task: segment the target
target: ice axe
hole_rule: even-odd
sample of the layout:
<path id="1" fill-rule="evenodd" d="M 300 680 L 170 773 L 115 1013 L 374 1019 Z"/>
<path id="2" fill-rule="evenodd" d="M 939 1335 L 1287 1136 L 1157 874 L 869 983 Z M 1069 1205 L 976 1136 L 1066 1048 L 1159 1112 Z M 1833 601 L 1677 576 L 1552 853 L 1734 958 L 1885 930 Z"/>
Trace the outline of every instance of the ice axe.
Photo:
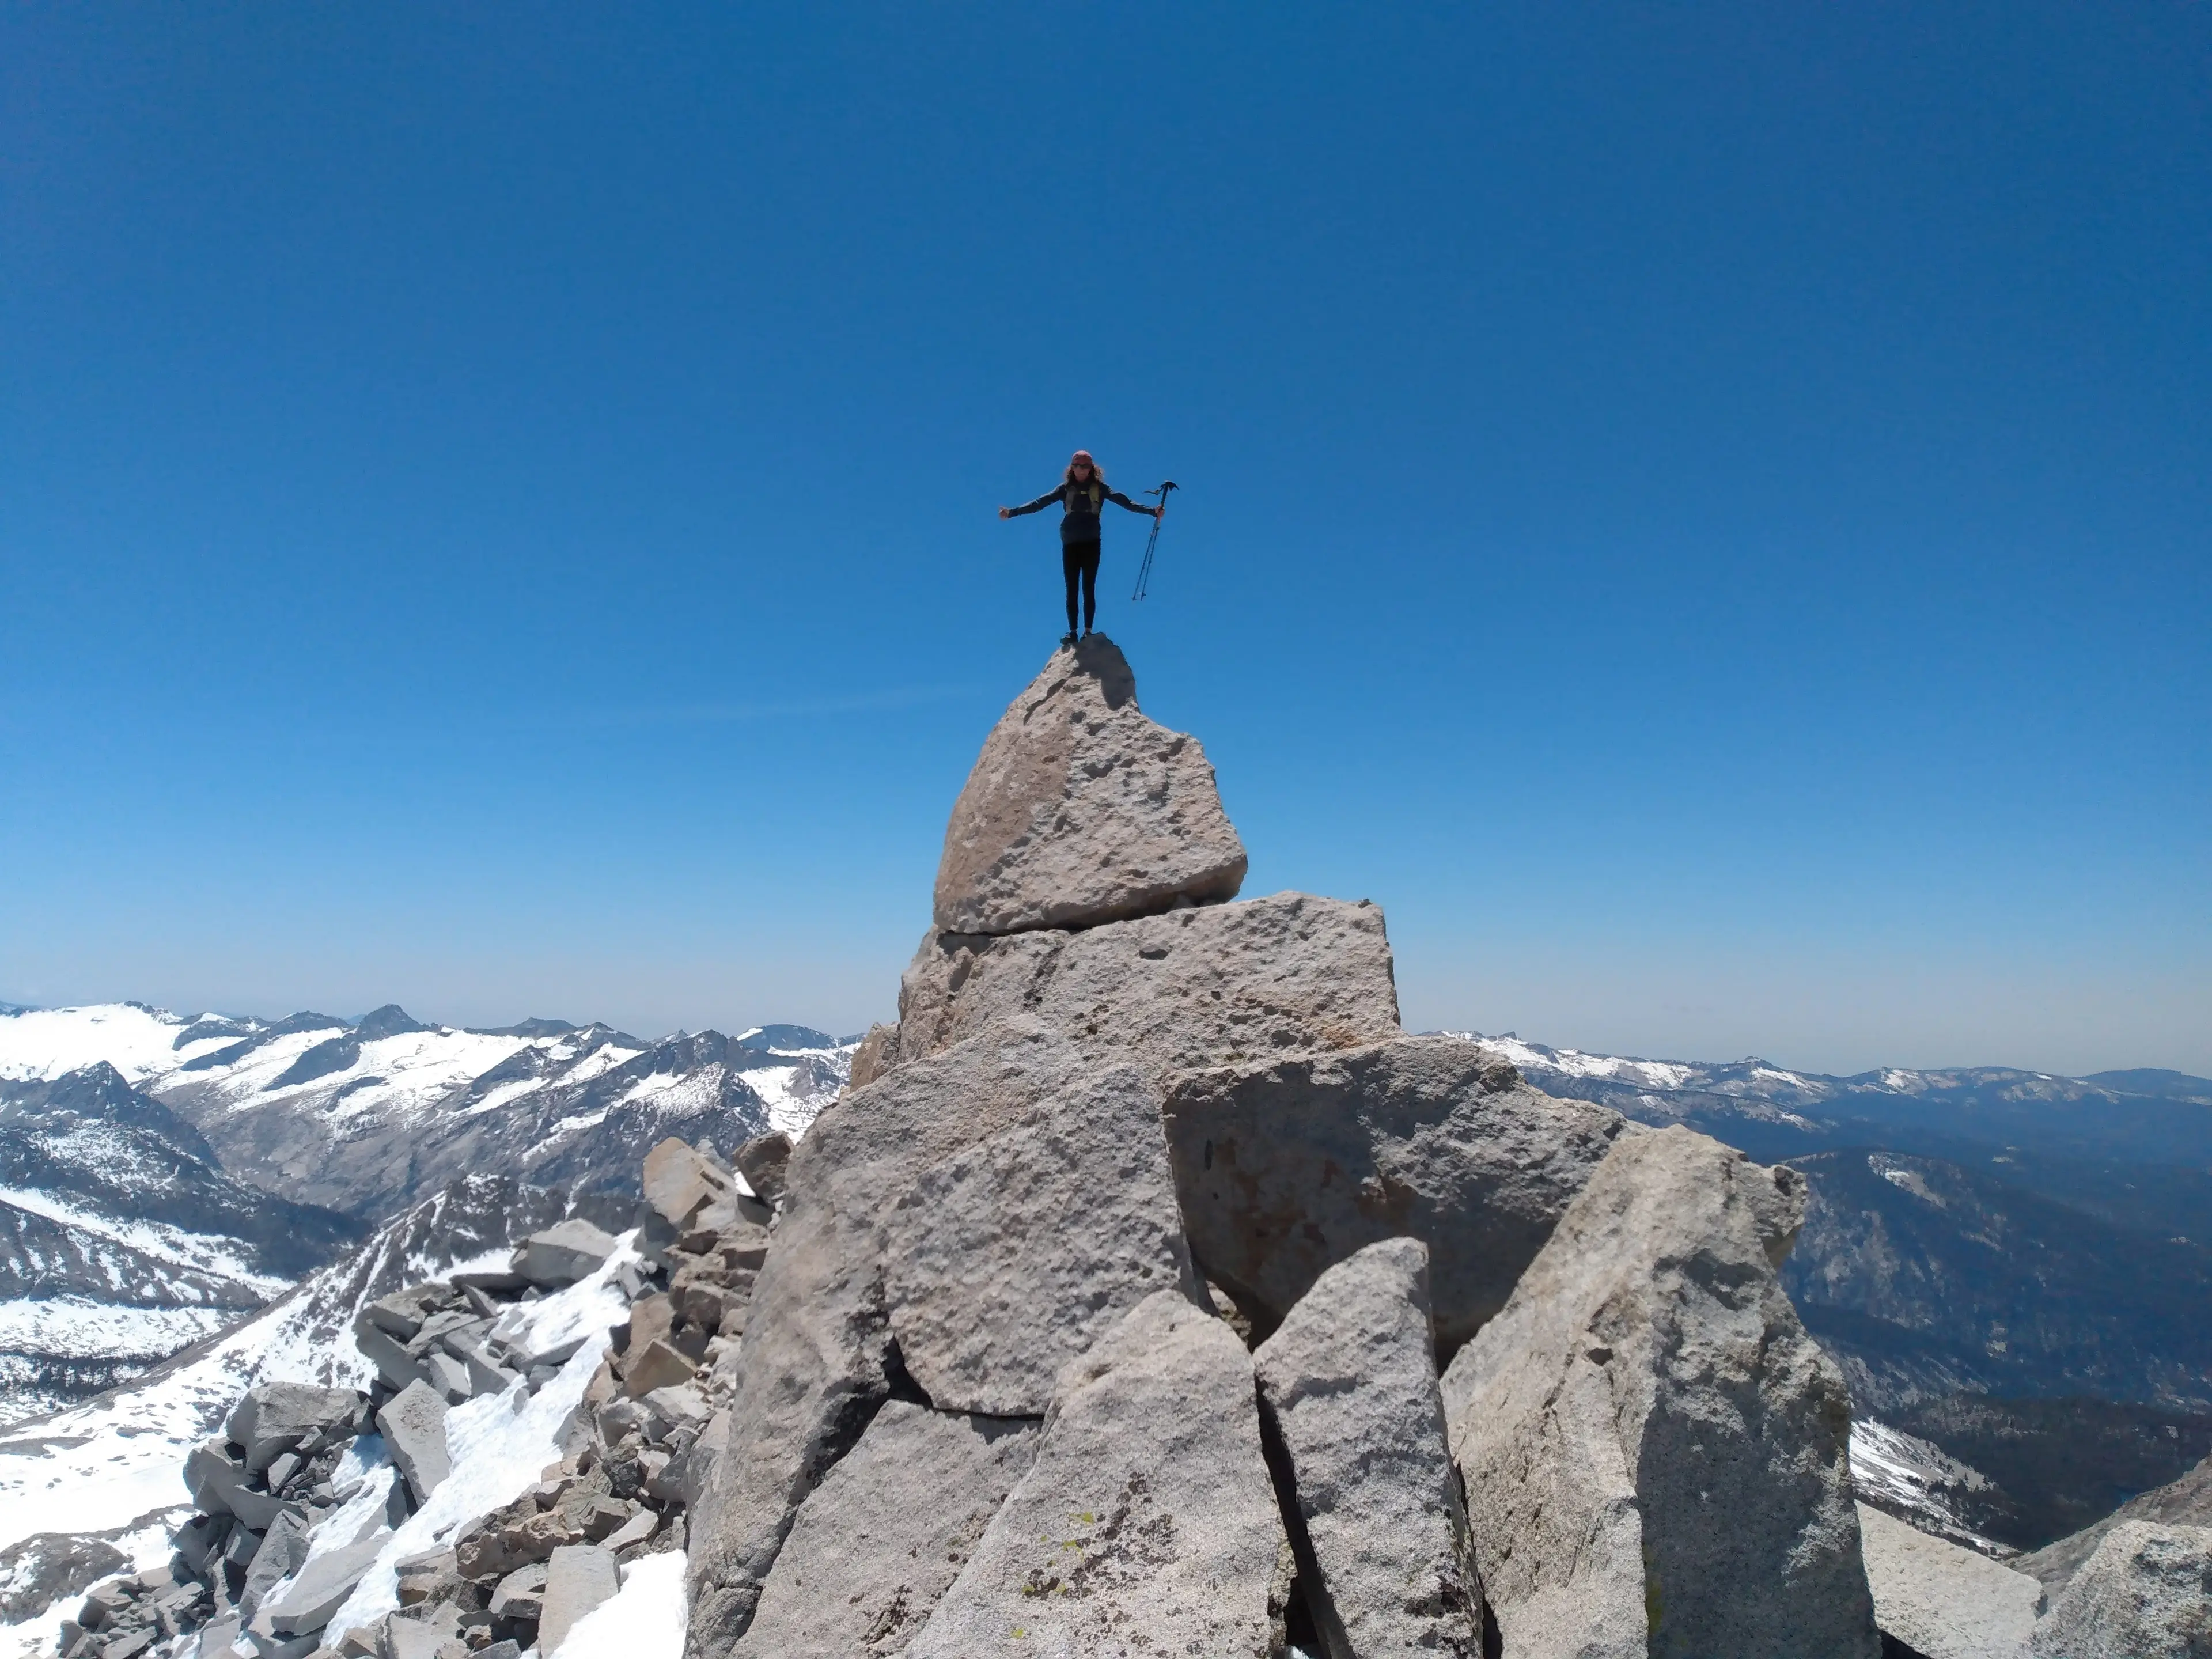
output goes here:
<path id="1" fill-rule="evenodd" d="M 1154 526 L 1149 536 L 1133 595 L 1133 602 L 1144 600 L 1146 595 L 1158 539 L 1169 494 L 1180 487 L 1172 481 L 1166 481 L 1156 489 L 1141 492 L 1144 495 L 1158 497 L 1160 512 L 1155 518 Z"/>

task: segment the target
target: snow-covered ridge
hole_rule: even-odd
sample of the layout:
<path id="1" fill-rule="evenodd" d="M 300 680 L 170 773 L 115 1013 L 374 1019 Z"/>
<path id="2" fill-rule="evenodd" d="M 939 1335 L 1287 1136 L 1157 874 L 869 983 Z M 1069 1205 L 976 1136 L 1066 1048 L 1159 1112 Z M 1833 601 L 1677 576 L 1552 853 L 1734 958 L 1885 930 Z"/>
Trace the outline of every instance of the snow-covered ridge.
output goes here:
<path id="1" fill-rule="evenodd" d="M 2067 1102 L 2083 1100 L 2118 1101 L 2160 1097 L 2125 1085 L 2129 1073 L 2102 1073 L 2088 1078 L 2071 1078 L 2003 1066 L 1972 1066 L 1922 1069 L 1887 1066 L 1847 1076 L 1791 1070 L 1755 1055 L 1736 1061 L 1684 1061 L 1598 1054 L 1529 1041 L 1511 1031 L 1490 1036 L 1470 1029 L 1440 1032 L 1473 1042 L 1507 1060 L 1531 1078 L 1570 1079 L 1607 1082 L 1661 1093 L 1692 1092 L 1757 1099 L 1809 1109 L 1819 1105 L 1876 1106 L 1882 1097 L 1902 1102 L 1970 1093 L 2000 1093 L 2014 1101 Z M 2177 1082 L 2203 1084 L 2203 1097 L 2212 1097 L 2212 1080 L 2184 1079 L 2171 1073 Z M 2201 1096 L 2176 1093 L 2170 1097 L 2203 1103 Z"/>
<path id="2" fill-rule="evenodd" d="M 425 1024 L 390 1005 L 353 1022 L 312 1012 L 270 1021 L 119 1004 L 0 1012 L 0 1425 L 91 1395 L 254 1311 L 363 1231 L 467 1176 L 500 1173 L 562 1190 L 635 1194 L 637 1166 L 648 1147 L 671 1134 L 725 1151 L 772 1128 L 798 1135 L 845 1083 L 854 1045 L 802 1026 L 754 1027 L 735 1040 L 711 1031 L 646 1041 L 606 1027 L 538 1019 L 496 1031 Z"/>
<path id="3" fill-rule="evenodd" d="M 1551 1071 L 1573 1076 L 1603 1078 L 1657 1089 L 1681 1088 L 1695 1074 L 1693 1067 L 1675 1062 L 1651 1061 L 1615 1056 L 1588 1054 L 1572 1048 L 1553 1048 L 1525 1042 L 1511 1032 L 1495 1038 L 1471 1032 L 1456 1033 L 1505 1058 L 1525 1073 Z"/>
<path id="4" fill-rule="evenodd" d="M 234 1040 L 216 1033 L 187 1042 L 186 1032 L 208 1021 L 185 1019 L 135 1002 L 64 1009 L 29 1009 L 0 1014 L 0 1079 L 27 1080 L 50 1079 L 104 1060 L 134 1083 L 173 1071 L 185 1061 Z"/>
<path id="5" fill-rule="evenodd" d="M 421 1116 L 456 1102 L 479 1114 L 550 1085 L 586 1084 L 646 1054 L 695 1039 L 689 1032 L 647 1042 L 599 1024 L 580 1028 L 543 1019 L 499 1030 L 422 1024 L 392 1006 L 355 1022 L 303 1013 L 274 1023 L 204 1013 L 191 1017 L 127 1001 L 74 1008 L 0 1012 L 0 1081 L 50 1080 L 102 1061 L 158 1099 L 187 1102 L 195 1118 L 276 1103 L 308 1104 L 332 1121 Z M 748 1054 L 743 1070 L 767 1082 L 760 1092 L 800 1129 L 824 1101 L 821 1074 L 842 1071 L 855 1045 L 802 1026 L 753 1026 L 728 1040 Z"/>
<path id="6" fill-rule="evenodd" d="M 225 1169 L 266 1189 L 374 1220 L 473 1170 L 507 1170 L 556 1184 L 630 1186 L 645 1147 L 668 1133 L 729 1147 L 769 1128 L 799 1133 L 843 1084 L 855 1045 L 799 1025 L 755 1026 L 734 1039 L 710 1031 L 644 1040 L 607 1027 L 539 1019 L 495 1030 L 424 1024 L 392 1005 L 353 1021 L 305 1012 L 278 1021 L 175 1013 L 133 1002 L 0 1015 L 0 1086 L 58 1078 L 101 1062 L 205 1135 Z"/>
<path id="7" fill-rule="evenodd" d="M 1601 1081 L 1663 1094 L 1689 1091 L 1804 1104 L 1830 1100 L 1868 1085 L 1893 1092 L 1906 1091 L 1887 1079 L 1917 1080 L 1927 1075 L 1893 1069 L 1847 1079 L 1799 1073 L 1752 1055 L 1739 1062 L 1689 1062 L 1596 1054 L 1527 1041 L 1512 1031 L 1492 1036 L 1466 1030 L 1444 1033 L 1469 1040 L 1509 1060 L 1533 1079 L 1546 1077 Z"/>

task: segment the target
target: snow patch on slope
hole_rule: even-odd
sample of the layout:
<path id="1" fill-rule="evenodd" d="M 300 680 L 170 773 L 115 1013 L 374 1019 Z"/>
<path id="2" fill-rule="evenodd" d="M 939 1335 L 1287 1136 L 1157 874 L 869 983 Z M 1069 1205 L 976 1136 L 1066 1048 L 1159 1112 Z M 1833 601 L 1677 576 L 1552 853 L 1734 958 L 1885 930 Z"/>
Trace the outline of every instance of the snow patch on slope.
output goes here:
<path id="1" fill-rule="evenodd" d="M 1987 1491 L 1992 1484 L 1978 1471 L 1943 1452 L 1932 1443 L 1868 1417 L 1857 1417 L 1850 1426 L 1849 1462 L 1855 1495 L 1863 1501 L 1919 1528 L 2001 1561 L 2019 1553 L 1974 1532 L 1964 1523 L 1951 1494 Z"/>
<path id="2" fill-rule="evenodd" d="M 70 1009 L 29 1011 L 0 1017 L 0 1079 L 16 1080 L 52 1079 L 103 1060 L 135 1083 L 173 1070 L 190 1055 L 178 1054 L 174 1042 L 193 1021 L 131 1002 Z M 222 1045 L 220 1037 L 200 1046 L 209 1050 Z"/>
<path id="3" fill-rule="evenodd" d="M 82 1358 L 137 1358 L 169 1354 L 210 1336 L 237 1319 L 238 1310 L 225 1307 L 131 1306 L 75 1297 L 45 1299 L 17 1299 L 0 1303 L 0 1352 L 65 1352 Z"/>
<path id="4" fill-rule="evenodd" d="M 309 1380 L 283 1364 L 284 1310 L 295 1298 L 240 1325 L 191 1358 L 160 1369 L 102 1399 L 52 1416 L 0 1441 L 0 1547 L 37 1532 L 95 1533 L 111 1530 L 154 1510 L 188 1502 L 180 1472 L 185 1455 L 221 1423 L 250 1381 L 261 1377 Z M 272 1351 L 282 1357 L 264 1367 Z"/>
<path id="5" fill-rule="evenodd" d="M 580 1338 L 583 1345 L 533 1396 L 519 1380 L 501 1395 L 478 1397 L 452 1408 L 444 1421 L 453 1473 L 383 1545 L 375 1562 L 324 1632 L 323 1643 L 334 1647 L 346 1632 L 398 1607 L 396 1564 L 446 1544 L 460 1524 L 511 1502 L 560 1458 L 560 1431 L 579 1403 L 610 1343 L 612 1328 L 629 1317 L 628 1304 L 614 1279 L 623 1264 L 638 1260 L 635 1234 L 629 1234 L 593 1276 L 533 1304 L 519 1304 L 502 1316 L 499 1328 L 536 1351 Z"/>
<path id="6" fill-rule="evenodd" d="M 645 1556 L 622 1568 L 619 1593 L 576 1621 L 560 1646 L 544 1659 L 681 1659 L 688 1631 L 688 1598 L 684 1588 L 687 1553 L 677 1549 Z"/>
<path id="7" fill-rule="evenodd" d="M 108 1240 L 158 1261 L 217 1275 L 243 1284 L 264 1299 L 283 1293 L 293 1281 L 257 1272 L 252 1267 L 241 1242 L 223 1237 L 194 1233 L 163 1224 L 103 1216 L 37 1189 L 0 1188 L 0 1201 L 86 1233 Z"/>

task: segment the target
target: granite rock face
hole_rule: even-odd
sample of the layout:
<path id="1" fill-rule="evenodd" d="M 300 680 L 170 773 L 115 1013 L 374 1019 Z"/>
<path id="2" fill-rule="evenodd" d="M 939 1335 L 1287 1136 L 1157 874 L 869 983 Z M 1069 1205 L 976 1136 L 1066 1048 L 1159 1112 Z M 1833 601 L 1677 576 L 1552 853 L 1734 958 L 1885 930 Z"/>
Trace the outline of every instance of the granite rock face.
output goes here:
<path id="1" fill-rule="evenodd" d="M 1407 1235 L 1426 1242 L 1437 1340 L 1452 1352 L 1499 1310 L 1566 1208 L 1624 1131 L 1625 1119 L 1601 1105 L 1551 1097 L 1528 1086 L 1508 1062 L 1456 1037 L 1411 1036 L 1317 1056 L 1302 1055 L 1183 1076 L 1171 1088 L 1164 1116 L 1176 1183 L 1194 1254 L 1206 1275 L 1229 1291 L 1264 1329 L 1280 1319 L 1326 1269 L 1379 1239 Z"/>
<path id="2" fill-rule="evenodd" d="M 775 1239 L 755 1286 L 745 1334 L 732 1364 L 730 1422 L 713 1483 L 691 1521 L 690 1577 L 692 1653 L 720 1654 L 744 1632 L 798 1506 L 854 1440 L 889 1389 L 890 1339 L 883 1271 L 883 1220 L 921 1173 L 964 1147 L 1010 1127 L 1087 1069 L 1076 1047 L 1036 1020 L 1014 1016 L 993 1031 L 926 1060 L 908 1062 L 823 1111 L 793 1153 Z"/>
<path id="3" fill-rule="evenodd" d="M 1369 1245 L 1322 1273 L 1254 1358 L 1264 1418 L 1271 1424 L 1305 1536 L 1297 1552 L 1308 1601 L 1328 1659 L 1364 1659 L 1369 1655 L 1421 1653 L 1475 1659 L 1482 1653 L 1480 1597 L 1471 1565 L 1463 1509 L 1447 1444 L 1427 1291 L 1427 1249 L 1416 1238 L 1393 1238 Z"/>
<path id="4" fill-rule="evenodd" d="M 951 819 L 931 930 L 902 980 L 899 1023 L 869 1032 L 845 1091 L 792 1152 L 773 1224 L 728 1271 L 758 1272 L 738 1322 L 696 1315 L 727 1344 L 697 1387 L 714 1413 L 690 1452 L 654 1478 L 699 1492 L 689 1519 L 691 1659 L 749 1654 L 1273 1656 L 1285 1646 L 1295 1560 L 1328 1654 L 1479 1653 L 1490 1634 L 1515 1658 L 1875 1659 L 1879 1646 L 1847 1479 L 1848 1398 L 1775 1282 L 1802 1210 L 1803 1182 L 1680 1130 L 1640 1131 L 1597 1106 L 1548 1099 L 1472 1044 L 1404 1035 L 1381 911 L 1295 893 L 1231 902 L 1244 861 L 1198 745 L 1143 719 L 1121 656 L 1103 641 L 1057 659 L 994 730 Z M 1266 1337 L 1256 1370 L 1240 1331 Z"/>
<path id="5" fill-rule="evenodd" d="M 1391 957 L 1381 910 L 1373 905 L 1291 893 L 1144 918 L 1075 933 L 1032 933 L 1003 939 L 930 933 L 905 971 L 900 996 L 899 1057 L 906 1064 L 1021 1014 L 1031 1014 L 1062 1032 L 1096 1063 L 1134 1063 L 1164 1085 L 1176 1073 L 1282 1055 L 1322 1054 L 1401 1035 Z"/>
<path id="6" fill-rule="evenodd" d="M 1507 1653 L 1531 1656 L 1694 1653 L 1705 1659 L 1757 1659 L 1784 1651 L 1806 1659 L 1874 1659 L 1879 1650 L 1848 1477 L 1849 1401 L 1840 1372 L 1803 1331 L 1775 1275 L 1802 1218 L 1804 1179 L 1787 1168 L 1767 1170 L 1702 1135 L 1674 1127 L 1618 1139 L 1497 1316 L 1456 1355 L 1443 1382 L 1454 1453 L 1464 1485 L 1477 1565 Z"/>
<path id="7" fill-rule="evenodd" d="M 1262 1451 L 1250 1358 L 1223 1322 L 1166 1290 L 1139 1304 L 1088 1352 L 1063 1370 L 1035 1461 L 990 1523 L 970 1558 L 908 1652 L 910 1659 L 983 1659 L 984 1656 L 1206 1655 L 1207 1659 L 1267 1659 L 1280 1651 L 1293 1562 Z"/>
<path id="8" fill-rule="evenodd" d="M 951 812 L 936 883 L 933 925 L 940 933 L 1005 934 L 1039 929 L 1082 927 L 1166 909 L 1177 902 L 1205 903 L 1235 897 L 1248 866 L 1244 848 L 1221 806 L 1212 769 L 1196 738 L 1158 726 L 1138 708 L 1133 676 L 1121 652 L 1103 635 L 1091 635 L 1073 649 L 1060 650 L 994 726 Z"/>
<path id="9" fill-rule="evenodd" d="M 2025 1659 L 2043 1599 L 2036 1580 L 1978 1553 L 1923 1533 L 1867 1504 L 1858 1506 L 1865 1565 L 1879 1631 L 1927 1659 Z"/>
<path id="10" fill-rule="evenodd" d="M 2034 1630 L 2032 1650 L 2037 1659 L 2212 1659 L 2212 1528 L 2130 1521 L 2112 1526 Z"/>
<path id="11" fill-rule="evenodd" d="M 890 1214 L 884 1250 L 890 1323 L 908 1371 L 940 1410 L 1041 1416 L 1050 1403 L 1056 1373 L 1153 1291 L 1177 1288 L 1194 1302 L 1197 1292 L 1160 1128 L 1158 1093 L 1144 1074 L 1127 1066 L 1087 1077 L 1037 1105 L 1019 1125 L 962 1150 L 921 1173 Z"/>
<path id="12" fill-rule="evenodd" d="M 1034 1421 L 938 1412 L 896 1400 L 883 1406 L 854 1449 L 835 1467 L 802 1506 L 763 1592 L 754 1621 L 732 1651 L 744 1659 L 846 1659 L 896 1656 L 905 1650 L 972 1552 L 986 1527 L 1036 1454 L 1038 1425 Z"/>

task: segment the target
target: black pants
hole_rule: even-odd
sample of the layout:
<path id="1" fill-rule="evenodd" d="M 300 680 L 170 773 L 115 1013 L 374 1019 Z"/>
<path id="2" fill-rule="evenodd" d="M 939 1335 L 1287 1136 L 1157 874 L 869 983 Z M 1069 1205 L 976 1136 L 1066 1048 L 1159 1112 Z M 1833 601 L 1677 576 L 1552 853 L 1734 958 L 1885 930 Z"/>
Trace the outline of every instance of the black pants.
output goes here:
<path id="1" fill-rule="evenodd" d="M 1078 587 L 1080 580 L 1082 604 L 1082 627 L 1088 631 L 1096 617 L 1096 581 L 1100 562 L 1101 544 L 1097 542 L 1063 544 L 1063 567 L 1069 633 L 1075 633 L 1078 624 Z"/>

